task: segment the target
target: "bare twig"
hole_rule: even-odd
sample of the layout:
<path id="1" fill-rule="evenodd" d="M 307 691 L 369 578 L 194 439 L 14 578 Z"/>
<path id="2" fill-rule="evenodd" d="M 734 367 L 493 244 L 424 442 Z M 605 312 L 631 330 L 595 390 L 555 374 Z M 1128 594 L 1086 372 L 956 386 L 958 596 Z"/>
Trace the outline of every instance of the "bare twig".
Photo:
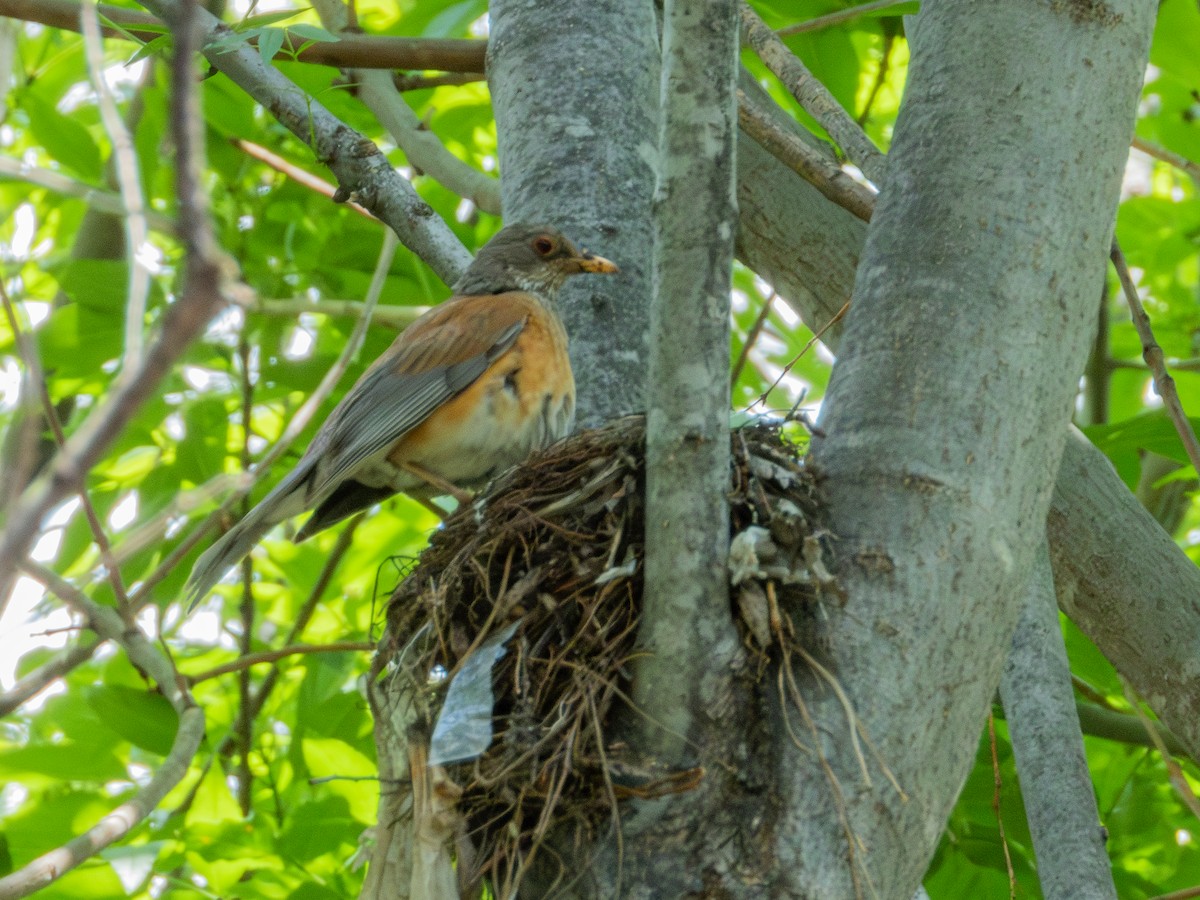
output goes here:
<path id="1" fill-rule="evenodd" d="M 1163 351 L 1154 336 L 1149 318 L 1141 302 L 1126 260 L 1116 240 L 1114 238 L 1110 256 L 1115 267 L 1131 312 L 1132 320 L 1143 345 L 1143 356 L 1152 373 L 1156 390 L 1163 402 L 1167 413 L 1178 433 L 1193 467 L 1200 473 L 1200 443 L 1182 407 L 1173 378 L 1167 373 Z"/>
<path id="2" fill-rule="evenodd" d="M 48 389 L 37 351 L 30 339 L 28 331 L 21 326 L 5 287 L 0 282 L 0 295 L 8 321 L 28 376 L 27 385 L 40 402 L 41 414 L 52 431 L 57 447 L 61 450 L 66 440 L 58 414 Z M 81 482 L 78 492 L 81 504 L 104 565 L 105 573 L 113 588 L 115 595 L 123 606 L 128 605 L 128 597 L 109 541 L 85 487 Z"/>
<path id="3" fill-rule="evenodd" d="M 170 660 L 136 626 L 129 623 L 114 608 L 97 605 L 56 573 L 36 563 L 24 562 L 24 570 L 75 610 L 103 640 L 110 640 L 120 645 L 135 666 L 149 675 L 179 715 L 179 724 L 170 752 L 149 783 L 90 829 L 62 846 L 43 855 L 0 880 L 0 900 L 14 900 L 39 890 L 123 837 L 142 821 L 185 776 L 204 736 L 204 714 L 194 703 Z"/>
<path id="4" fill-rule="evenodd" d="M 232 141 L 233 145 L 252 157 L 257 159 L 296 182 L 331 199 L 335 196 L 337 190 L 334 185 L 293 164 L 283 157 L 258 144 L 239 138 Z M 358 203 L 349 200 L 344 204 L 366 218 L 378 221 L 375 216 Z"/>
<path id="5" fill-rule="evenodd" d="M 364 516 L 360 514 L 351 520 L 339 535 L 335 546 L 327 556 L 321 572 L 308 597 L 296 616 L 293 624 L 283 642 L 285 646 L 295 646 L 314 614 L 332 578 L 334 572 L 351 544 L 354 532 Z M 259 685 L 247 708 L 252 719 L 257 717 L 273 690 L 279 675 L 279 669 L 273 668 Z M 233 747 L 234 739 L 232 734 L 226 737 L 216 752 L 218 756 L 226 754 Z"/>
<path id="6" fill-rule="evenodd" d="M 255 313 L 268 316 L 293 318 L 308 313 L 338 318 L 361 318 L 364 313 L 364 305 L 362 301 L 343 299 L 332 299 L 312 300 L 305 298 L 259 299 L 250 309 Z M 427 306 L 408 306 L 387 305 L 376 307 L 372 315 L 372 324 L 400 330 L 409 325 L 431 308 Z"/>
<path id="7" fill-rule="evenodd" d="M 1135 136 L 1132 141 L 1132 147 L 1159 161 L 1170 165 L 1178 169 L 1200 184 L 1200 164 L 1183 156 L 1158 145 Z"/>
<path id="8" fill-rule="evenodd" d="M 810 113 L 825 129 L 846 155 L 875 184 L 880 184 L 886 167 L 886 159 L 837 101 L 747 3 L 742 2 L 740 7 L 743 30 L 749 42 L 762 61 L 779 79 L 806 111 Z"/>
<path id="9" fill-rule="evenodd" d="M 999 765 L 994 715 L 988 715 L 988 731 L 992 762 L 994 787 L 992 803 L 992 808 L 998 827 L 998 837 L 1003 850 L 1009 884 L 1009 892 L 1010 900 L 1015 900 L 1016 894 L 1016 880 L 1002 817 L 1001 812 L 1002 779 Z"/>
<path id="10" fill-rule="evenodd" d="M 732 368 L 730 379 L 731 385 L 736 385 L 742 371 L 749 356 L 750 351 L 757 340 L 764 326 L 775 300 L 779 296 L 773 289 L 770 294 L 763 302 L 762 308 L 748 332 L 746 339 Z"/>
<path id="11" fill-rule="evenodd" d="M 0 696 L 0 718 L 6 717 L 51 685 L 55 681 L 90 659 L 104 642 L 102 640 L 74 645 L 61 655 L 46 663 L 22 677 L 6 692 Z"/>
<path id="12" fill-rule="evenodd" d="M 356 95 L 372 112 L 415 168 L 485 211 L 496 215 L 500 213 L 499 181 L 473 168 L 447 150 L 435 134 L 426 127 L 396 89 L 390 73 L 382 70 L 359 68 L 350 70 L 349 76 L 357 88 Z M 314 0 L 313 6 L 326 29 L 340 35 L 354 24 L 348 5 L 342 0 Z"/>
<path id="13" fill-rule="evenodd" d="M 486 75 L 482 72 L 466 72 L 441 75 L 425 75 L 413 73 L 397 73 L 393 75 L 393 84 L 397 91 L 404 92 L 447 86 L 460 86 L 486 80 Z"/>
<path id="14" fill-rule="evenodd" d="M 908 2 L 912 0 L 873 0 L 875 1 L 833 12 L 776 30 L 776 34 L 782 37 L 800 33 L 816 31 L 842 24 L 869 13 L 881 10 Z"/>
<path id="15" fill-rule="evenodd" d="M 299 50 L 307 41 L 287 39 L 276 57 L 290 61 L 297 50 L 300 61 L 338 67 L 479 72 L 483 70 L 486 51 L 486 41 L 467 39 L 435 39 L 350 35 L 336 42 L 318 42 Z M 79 30 L 79 3 L 74 0 L 0 0 L 0 15 L 38 23 L 66 30 Z M 102 30 L 107 37 L 125 39 L 129 37 L 148 42 L 160 36 L 163 22 L 154 16 L 123 8 L 100 3 L 100 13 L 117 25 L 124 26 L 126 32 L 106 27 Z"/>
<path id="16" fill-rule="evenodd" d="M 146 205 L 140 182 L 138 163 L 131 136 L 118 110 L 105 78 L 106 66 L 97 9 L 93 0 L 85 0 L 81 6 L 81 22 L 87 61 L 103 124 L 111 142 L 113 163 L 124 208 L 121 213 L 124 222 L 126 241 L 126 262 L 129 268 L 122 373 L 123 377 L 132 377 L 141 363 L 144 349 L 145 316 L 150 285 L 150 272 L 141 260 L 141 252 L 147 239 Z"/>
<path id="17" fill-rule="evenodd" d="M 851 178 L 832 160 L 794 134 L 788 132 L 771 120 L 769 116 L 749 95 L 739 89 L 738 94 L 739 125 L 743 131 L 779 160 L 814 186 L 822 195 L 846 209 L 864 221 L 869 221 L 873 212 L 876 196 L 870 189 Z"/>
<path id="18" fill-rule="evenodd" d="M 244 671 L 256 665 L 274 662 L 289 656 L 311 654 L 343 652 L 372 652 L 377 648 L 374 642 L 354 641 L 343 641 L 325 644 L 309 645 L 292 645 L 273 650 L 245 654 L 230 662 L 209 669 L 195 675 L 185 675 L 189 684 L 194 685 L 230 673 Z"/>
<path id="19" fill-rule="evenodd" d="M 93 186 L 56 171 L 31 165 L 22 160 L 0 155 L 0 176 L 23 181 L 65 196 L 78 198 L 97 210 L 114 215 L 121 215 L 125 209 L 125 204 L 120 195 Z M 146 222 L 152 229 L 168 234 L 174 234 L 176 229 L 175 221 L 164 215 L 149 209 L 146 213 Z"/>

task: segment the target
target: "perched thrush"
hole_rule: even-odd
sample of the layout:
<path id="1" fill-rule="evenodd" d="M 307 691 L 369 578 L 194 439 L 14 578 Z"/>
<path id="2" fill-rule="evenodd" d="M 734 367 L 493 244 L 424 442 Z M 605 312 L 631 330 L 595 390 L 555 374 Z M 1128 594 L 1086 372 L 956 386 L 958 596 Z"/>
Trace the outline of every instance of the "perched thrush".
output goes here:
<path id="1" fill-rule="evenodd" d="M 576 274 L 617 272 L 613 262 L 578 249 L 553 226 L 507 225 L 485 246 L 452 288 L 454 295 L 413 322 L 367 370 L 328 417 L 293 470 L 197 561 L 185 591 L 189 609 L 276 524 L 309 509 L 315 510 L 294 538 L 299 541 L 400 491 L 421 499 L 483 487 L 493 477 L 570 432 L 574 420 L 575 386 L 567 351 L 569 340 L 553 302 L 565 279 Z"/>

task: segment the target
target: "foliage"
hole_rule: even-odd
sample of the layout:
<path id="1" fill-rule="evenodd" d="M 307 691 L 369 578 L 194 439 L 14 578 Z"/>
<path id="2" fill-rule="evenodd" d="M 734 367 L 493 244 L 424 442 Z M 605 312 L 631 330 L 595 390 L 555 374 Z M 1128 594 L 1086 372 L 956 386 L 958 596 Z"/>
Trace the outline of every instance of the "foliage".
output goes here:
<path id="1" fill-rule="evenodd" d="M 308 149 L 221 75 L 202 81 L 207 158 L 204 181 L 218 238 L 254 299 L 217 317 L 87 477 L 87 494 L 119 560 L 121 592 L 152 582 L 137 620 L 169 650 L 205 712 L 208 738 L 181 785 L 128 838 L 41 892 L 46 897 L 157 897 L 328 898 L 355 896 L 363 875 L 354 862 L 375 816 L 374 766 L 371 718 L 361 690 L 370 655 L 360 649 L 301 654 L 209 678 L 203 674 L 244 654 L 294 645 L 374 640 L 381 622 L 380 603 L 437 523 L 420 505 L 399 497 L 362 520 L 343 556 L 336 531 L 293 546 L 286 530 L 266 540 L 253 558 L 253 604 L 243 605 L 249 582 L 228 579 L 196 616 L 184 622 L 176 601 L 195 551 L 161 574 L 159 569 L 219 501 L 217 476 L 240 472 L 274 442 L 346 344 L 354 319 L 281 305 L 280 300 L 362 300 L 383 243 L 381 227 L 252 156 L 248 144 L 270 149 L 293 169 L 330 177 Z M 20 329 L 33 332 L 47 389 L 69 435 L 113 388 L 124 344 L 128 282 L 122 218 L 106 214 L 96 192 L 113 197 L 113 140 L 103 123 L 81 36 L 61 29 L 0 20 L 0 39 L 16 49 L 0 124 L 4 155 L 29 169 L 5 169 L 0 182 L 0 255 Z M 0 876 L 90 827 L 150 778 L 172 744 L 178 714 L 123 654 L 106 647 L 0 724 Z M 1195 182 L 1170 165 L 1134 155 L 1117 234 L 1138 276 L 1160 342 L 1171 359 L 1185 409 L 1200 415 L 1200 205 Z M 1155 751 L 1095 736 L 1086 742 L 1121 897 L 1146 897 L 1200 883 L 1193 822 Z M 1006 728 L 999 722 L 994 747 L 987 734 L 926 882 L 932 898 L 1005 896 L 1010 888 L 1005 843 L 1020 896 L 1040 895 Z M 1140 362 L 1141 347 L 1113 281 L 1105 298 L 1108 322 L 1084 393 L 1106 390 L 1106 404 L 1080 403 L 1081 419 L 1133 488 L 1147 448 L 1181 464 L 1174 478 L 1194 479 Z M 749 271 L 734 276 L 734 359 L 752 344 L 734 386 L 735 408 L 779 411 L 820 402 L 829 360 L 786 307 Z M 885 148 L 898 107 L 908 58 L 900 12 L 911 3 L 789 38 L 788 44 Z M 163 40 L 149 47 L 106 40 L 104 74 L 130 127 L 146 209 L 166 221 L 176 215 Z M 1163 0 L 1137 136 L 1191 160 L 1200 159 L 1200 61 L 1189 38 L 1200 32 L 1200 12 L 1186 0 Z M 496 137 L 485 85 L 472 83 L 412 91 L 405 97 L 448 149 L 478 171 L 496 171 Z M 103 553 L 78 501 L 54 513 L 35 556 L 103 605 L 117 603 L 118 588 L 103 573 Z M 478 36 L 484 0 L 375 2 L 357 3 L 360 25 L 373 34 L 424 37 Z M 276 59 L 277 67 L 404 167 L 406 160 L 335 69 Z M 6 687 L 92 637 L 68 628 L 58 600 L 45 596 L 32 607 L 32 630 L 42 635 L 0 666 Z M 183 250 L 173 232 L 154 221 L 142 258 L 153 275 L 143 328 L 154 329 L 178 291 Z M 1085 702 L 1130 708 L 1115 673 L 1081 634 L 1068 625 L 1064 631 Z M 500 223 L 418 173 L 415 187 L 470 249 L 480 246 Z M 423 307 L 448 293 L 421 262 L 402 250 L 388 271 L 382 303 Z M 312 14 L 292 3 L 287 16 L 244 21 L 230 41 L 256 37 L 264 54 L 282 44 L 285 29 L 301 41 L 327 40 Z M 0 317 L 0 427 L 20 432 L 19 373 L 26 370 L 12 326 Z M 764 0 L 755 6 L 774 28 L 844 8 L 843 0 Z M 391 328 L 377 326 L 315 418 L 317 424 L 394 334 Z M 820 130 L 747 53 L 745 62 L 805 125 Z M 22 580 L 4 628 L 15 633 L 36 590 Z M 1188 549 L 1200 542 L 1195 505 L 1188 500 L 1179 539 Z M 328 561 L 338 565 L 318 604 L 308 601 Z M 262 698 L 251 722 L 243 716 L 251 697 Z M 33 170 L 46 170 L 60 178 L 52 187 Z"/>

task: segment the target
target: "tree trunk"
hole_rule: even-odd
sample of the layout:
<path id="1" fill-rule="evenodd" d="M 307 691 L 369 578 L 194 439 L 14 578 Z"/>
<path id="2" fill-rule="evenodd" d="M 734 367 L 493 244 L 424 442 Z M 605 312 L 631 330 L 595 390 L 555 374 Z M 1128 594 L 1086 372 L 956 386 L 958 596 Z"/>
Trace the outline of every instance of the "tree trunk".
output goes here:
<path id="1" fill-rule="evenodd" d="M 1149 44 L 1153 8 L 1146 4 L 980 4 L 952 0 L 924 7 L 911 26 L 912 61 L 883 192 L 872 223 L 839 356 L 826 399 L 813 457 L 828 491 L 832 529 L 839 537 L 846 608 L 831 615 L 831 662 L 880 758 L 871 790 L 850 748 L 846 709 L 834 697 L 813 697 L 812 705 L 840 791 L 801 754 L 783 772 L 786 805 L 807 815 L 785 820 L 780 847 L 809 896 L 835 898 L 878 891 L 881 897 L 908 896 L 917 887 L 971 763 L 983 717 L 994 694 L 1039 544 L 1078 379 L 1091 340 L 1096 288 L 1103 278 L 1117 197 Z M 907 801 L 882 778 L 882 765 L 893 773 Z"/>

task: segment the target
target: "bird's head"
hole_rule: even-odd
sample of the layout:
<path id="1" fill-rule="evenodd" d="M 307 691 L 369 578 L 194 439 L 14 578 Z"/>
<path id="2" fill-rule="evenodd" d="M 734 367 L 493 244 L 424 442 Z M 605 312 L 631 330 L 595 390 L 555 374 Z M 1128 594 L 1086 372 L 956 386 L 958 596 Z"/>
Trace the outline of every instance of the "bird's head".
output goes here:
<path id="1" fill-rule="evenodd" d="M 615 264 L 605 258 L 580 250 L 556 228 L 543 225 L 511 224 L 502 229 L 479 251 L 473 262 L 453 286 L 456 294 L 498 293 L 511 290 L 525 290 L 551 300 L 569 276 L 586 273 L 614 273 L 620 270 Z"/>

